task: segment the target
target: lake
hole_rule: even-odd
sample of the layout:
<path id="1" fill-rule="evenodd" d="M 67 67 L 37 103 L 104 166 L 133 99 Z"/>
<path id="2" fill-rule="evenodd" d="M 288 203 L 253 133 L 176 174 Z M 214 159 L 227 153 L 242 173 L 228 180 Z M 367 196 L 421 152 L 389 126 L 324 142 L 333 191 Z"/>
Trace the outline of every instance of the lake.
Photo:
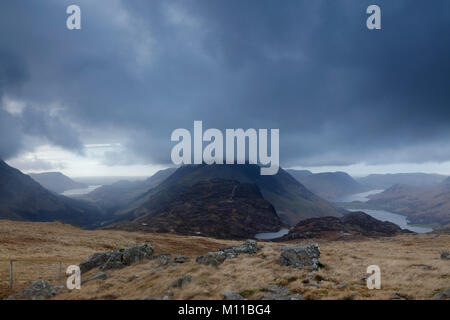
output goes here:
<path id="1" fill-rule="evenodd" d="M 418 233 L 426 233 L 434 230 L 431 228 L 415 226 L 411 226 L 408 222 L 407 218 L 405 216 L 398 214 L 382 210 L 358 209 L 351 209 L 348 211 L 360 211 L 364 212 L 372 217 L 381 221 L 388 221 L 394 223 L 399 226 L 403 229 L 406 229 Z"/>
<path id="2" fill-rule="evenodd" d="M 255 238 L 261 240 L 269 240 L 279 238 L 285 235 L 289 232 L 289 229 L 281 229 L 281 230 L 277 232 L 265 233 L 259 233 L 255 235 Z"/>
<path id="3" fill-rule="evenodd" d="M 87 194 L 96 189 L 102 186 L 100 185 L 91 185 L 86 188 L 78 189 L 73 189 L 67 190 L 62 193 L 62 195 L 67 196 L 71 196 L 82 195 Z"/>
<path id="4" fill-rule="evenodd" d="M 358 201 L 365 202 L 369 200 L 368 196 L 380 193 L 384 191 L 383 189 L 378 189 L 374 190 L 371 190 L 366 192 L 360 193 L 344 196 L 338 199 L 337 198 L 337 202 L 349 202 Z"/>

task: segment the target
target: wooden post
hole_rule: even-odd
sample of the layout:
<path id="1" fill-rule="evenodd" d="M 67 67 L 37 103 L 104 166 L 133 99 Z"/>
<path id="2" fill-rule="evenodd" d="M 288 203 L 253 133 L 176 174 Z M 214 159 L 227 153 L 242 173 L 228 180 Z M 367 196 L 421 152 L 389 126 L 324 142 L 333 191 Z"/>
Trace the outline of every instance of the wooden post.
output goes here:
<path id="1" fill-rule="evenodd" d="M 10 269 L 9 267 L 10 275 L 9 284 L 11 291 L 13 288 L 13 261 L 10 261 Z"/>
<path id="2" fill-rule="evenodd" d="M 59 261 L 59 285 L 62 286 L 62 263 L 63 262 Z"/>

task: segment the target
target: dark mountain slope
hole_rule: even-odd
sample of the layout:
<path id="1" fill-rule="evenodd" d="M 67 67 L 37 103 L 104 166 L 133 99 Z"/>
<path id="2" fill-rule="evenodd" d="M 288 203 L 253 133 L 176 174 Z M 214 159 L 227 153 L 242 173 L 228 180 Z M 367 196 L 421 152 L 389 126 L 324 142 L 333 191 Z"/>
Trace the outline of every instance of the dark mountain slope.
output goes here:
<path id="1" fill-rule="evenodd" d="M 305 177 L 313 174 L 311 171 L 307 170 L 301 170 L 289 169 L 284 170 L 292 176 L 299 181 L 303 178 Z"/>
<path id="2" fill-rule="evenodd" d="M 18 170 L 7 165 L 4 161 L 0 160 L 0 219 L 5 219 L 35 221 L 59 221 L 80 226 L 89 226 L 99 222 L 102 218 L 98 209 L 87 203 L 57 195 L 44 188 L 30 177 L 22 173 Z"/>
<path id="3" fill-rule="evenodd" d="M 331 204 L 312 193 L 285 171 L 281 167 L 277 174 L 272 176 L 260 176 L 260 168 L 256 165 L 204 165 L 194 165 L 182 166 L 157 187 L 140 197 L 121 213 L 125 214 L 124 218 L 131 220 L 146 215 L 151 215 L 170 204 L 173 199 L 190 188 L 198 182 L 213 179 L 235 180 L 244 183 L 249 183 L 257 185 L 263 196 L 267 200 L 275 207 L 278 215 L 284 223 L 292 225 L 303 219 L 324 216 L 339 216 L 344 210 L 336 208 Z"/>
<path id="4" fill-rule="evenodd" d="M 157 211 L 152 216 L 146 215 L 133 221 L 120 224 L 113 227 L 126 230 L 135 231 L 161 232 L 165 233 L 170 232 L 188 235 L 201 235 L 226 239 L 242 239 L 251 238 L 257 233 L 278 231 L 283 225 L 271 204 L 263 198 L 256 184 L 241 183 L 233 180 L 212 179 L 200 181 L 173 199 L 169 205 Z"/>
<path id="5" fill-rule="evenodd" d="M 301 221 L 286 235 L 276 241 L 285 241 L 298 239 L 321 238 L 330 240 L 347 239 L 352 239 L 355 237 L 370 237 L 391 236 L 403 233 L 410 233 L 406 230 L 403 230 L 395 224 L 387 221 L 383 222 L 376 219 L 362 212 L 352 212 L 341 218 L 331 217 L 314 218 Z"/>
<path id="6" fill-rule="evenodd" d="M 412 223 L 423 224 L 431 224 L 436 223 L 442 225 L 450 223 L 450 178 L 447 178 L 435 187 L 427 188 L 420 188 L 402 185 L 396 185 L 388 189 L 381 193 L 374 195 L 368 197 L 371 199 L 368 203 L 384 209 L 406 215 Z"/>
<path id="7" fill-rule="evenodd" d="M 54 192 L 58 193 L 62 193 L 67 190 L 74 189 L 80 189 L 89 187 L 86 184 L 73 181 L 72 179 L 59 172 L 48 172 L 44 173 L 40 173 L 36 174 L 32 173 L 28 175 L 42 186 L 47 189 Z"/>

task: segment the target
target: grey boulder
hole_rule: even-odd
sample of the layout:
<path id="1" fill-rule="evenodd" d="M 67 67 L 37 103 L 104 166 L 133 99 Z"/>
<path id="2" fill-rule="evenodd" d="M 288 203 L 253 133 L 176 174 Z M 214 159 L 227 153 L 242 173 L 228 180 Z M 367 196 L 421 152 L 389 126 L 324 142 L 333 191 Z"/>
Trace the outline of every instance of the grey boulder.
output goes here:
<path id="1" fill-rule="evenodd" d="M 297 268 L 302 268 L 307 267 L 311 270 L 319 270 L 319 264 L 320 250 L 318 244 L 313 244 L 311 245 L 297 246 L 283 247 L 279 258 L 277 262 L 283 266 L 293 266 Z"/>

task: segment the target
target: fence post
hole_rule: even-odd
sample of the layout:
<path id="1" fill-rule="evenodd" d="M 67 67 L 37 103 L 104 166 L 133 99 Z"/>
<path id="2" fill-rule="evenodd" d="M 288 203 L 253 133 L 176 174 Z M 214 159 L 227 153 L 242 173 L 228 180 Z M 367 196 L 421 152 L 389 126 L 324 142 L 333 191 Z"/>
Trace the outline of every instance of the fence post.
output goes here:
<path id="1" fill-rule="evenodd" d="M 10 264 L 10 269 L 9 267 L 10 275 L 9 284 L 11 291 L 13 288 L 13 262 L 11 259 Z"/>
<path id="2" fill-rule="evenodd" d="M 63 262 L 59 261 L 59 285 L 62 286 L 62 263 Z"/>

